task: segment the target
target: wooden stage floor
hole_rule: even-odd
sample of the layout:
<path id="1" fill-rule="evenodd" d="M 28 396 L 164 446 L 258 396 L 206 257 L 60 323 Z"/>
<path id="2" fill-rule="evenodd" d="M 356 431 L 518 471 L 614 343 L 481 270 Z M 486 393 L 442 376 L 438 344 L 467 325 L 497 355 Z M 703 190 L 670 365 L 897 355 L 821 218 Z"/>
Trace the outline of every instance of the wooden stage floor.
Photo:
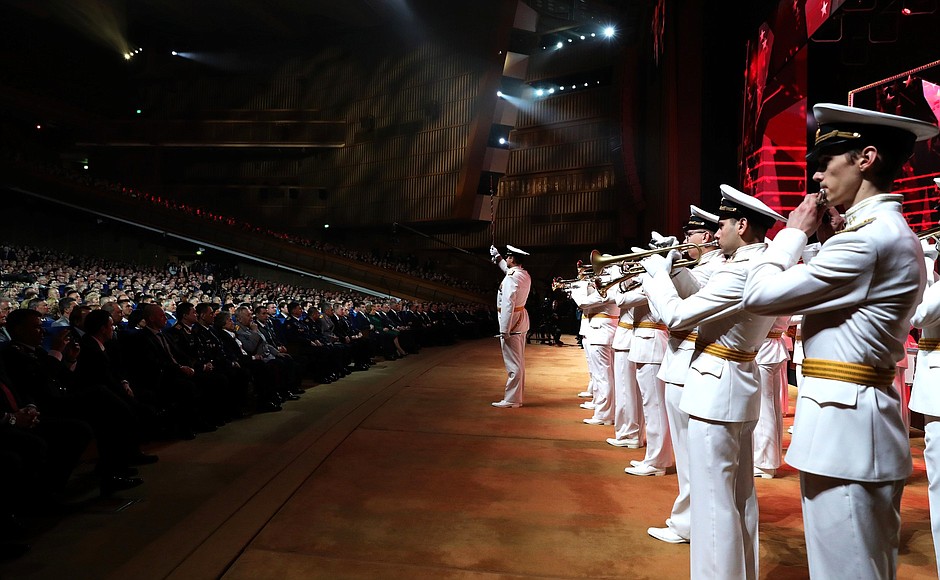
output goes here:
<path id="1" fill-rule="evenodd" d="M 615 448 L 604 443 L 614 428 L 585 425 L 577 394 L 588 382 L 583 351 L 575 346 L 560 348 L 530 344 L 527 350 L 527 404 L 521 409 L 495 409 L 489 403 L 500 399 L 505 376 L 496 340 L 485 339 L 432 349 L 308 391 L 301 401 L 286 405 L 284 412 L 251 417 L 194 440 L 153 446 L 162 461 L 140 470 L 147 483 L 114 499 L 90 501 L 80 512 L 52 520 L 31 521 L 33 550 L 19 560 L 0 564 L 0 578 L 240 579 L 329 578 L 595 578 L 668 579 L 689 577 L 688 545 L 668 545 L 647 537 L 646 528 L 662 526 L 676 493 L 676 477 L 633 477 L 622 472 L 632 459 L 641 459 L 644 451 Z M 807 577 L 797 473 L 785 465 L 777 479 L 756 481 L 760 507 L 760 576 L 777 580 Z M 936 578 L 936 566 L 930 533 L 922 433 L 912 438 L 915 469 L 903 496 L 900 578 Z"/>

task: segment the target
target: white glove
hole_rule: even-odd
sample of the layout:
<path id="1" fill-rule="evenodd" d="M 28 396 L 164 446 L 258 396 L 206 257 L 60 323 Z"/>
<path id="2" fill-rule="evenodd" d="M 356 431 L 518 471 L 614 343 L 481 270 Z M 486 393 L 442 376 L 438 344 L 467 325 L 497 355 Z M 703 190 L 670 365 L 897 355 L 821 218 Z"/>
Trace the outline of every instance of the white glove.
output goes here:
<path id="1" fill-rule="evenodd" d="M 658 272 L 664 272 L 668 275 L 671 274 L 674 262 L 681 258 L 681 253 L 676 250 L 672 250 L 664 257 L 657 254 L 644 259 L 640 263 L 651 277 L 655 276 Z"/>
<path id="2" fill-rule="evenodd" d="M 490 253 L 491 257 L 495 257 L 499 256 L 499 252 L 497 248 L 493 245 L 491 245 L 490 248 Z"/>
<path id="3" fill-rule="evenodd" d="M 929 244 L 927 240 L 921 240 L 922 249 L 925 257 L 931 260 L 936 261 L 938 257 L 938 249 L 937 245 Z"/>
<path id="4" fill-rule="evenodd" d="M 649 249 L 656 249 L 670 247 L 678 245 L 678 239 L 674 236 L 664 236 L 653 230 L 651 233 L 652 238 L 649 244 Z"/>
<path id="5" fill-rule="evenodd" d="M 656 254 L 643 259 L 640 263 L 651 277 L 653 277 L 660 272 L 664 272 L 668 275 L 671 271 L 671 263 L 667 261 L 667 259 L 661 255 Z"/>

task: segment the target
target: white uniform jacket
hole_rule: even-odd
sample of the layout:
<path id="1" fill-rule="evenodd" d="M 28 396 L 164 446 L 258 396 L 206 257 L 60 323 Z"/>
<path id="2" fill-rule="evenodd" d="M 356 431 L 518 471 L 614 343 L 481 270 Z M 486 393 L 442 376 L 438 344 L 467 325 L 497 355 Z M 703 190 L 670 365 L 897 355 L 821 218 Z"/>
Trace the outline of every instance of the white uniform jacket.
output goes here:
<path id="1" fill-rule="evenodd" d="M 923 296 L 925 271 L 920 243 L 910 230 L 901 212 L 902 195 L 878 194 L 855 205 L 847 213 L 847 230 L 827 240 L 811 262 L 795 266 L 808 240 L 801 230 L 789 228 L 780 231 L 747 282 L 745 306 L 749 311 L 764 315 L 803 314 L 802 338 L 806 358 L 854 363 L 889 370 L 906 354 L 904 346 L 914 309 Z M 799 392 L 797 424 L 786 461 L 801 471 L 829 477 L 872 482 L 894 481 L 906 478 L 912 471 L 909 437 L 896 407 L 897 395 L 890 389 L 876 395 L 869 391 L 875 387 L 830 379 L 805 376 Z M 799 402 L 805 399 L 813 401 L 804 412 Z"/>
<path id="2" fill-rule="evenodd" d="M 909 403 L 911 410 L 927 415 L 940 416 L 940 350 L 926 349 L 922 348 L 918 350 L 913 389 Z M 934 283 L 924 293 L 923 300 L 916 310 L 911 322 L 913 326 L 922 329 L 922 339 L 935 341 L 940 340 L 940 284 Z"/>
<path id="3" fill-rule="evenodd" d="M 699 334 L 680 404 L 681 410 L 697 418 L 725 422 L 757 421 L 760 411 L 760 378 L 756 361 L 737 362 L 702 352 L 703 346 L 712 343 L 743 353 L 755 353 L 765 338 L 773 322 L 772 318 L 743 311 L 743 296 L 745 284 L 754 258 L 764 251 L 766 244 L 758 243 L 740 247 L 722 268 L 714 272 L 707 284 L 696 293 L 684 300 L 680 298 L 670 278 L 663 272 L 644 280 L 644 290 L 657 311 L 671 330 L 690 330 L 699 327 Z"/>
<path id="4" fill-rule="evenodd" d="M 780 316 L 775 319 L 769 334 L 775 334 L 779 333 L 780 336 L 768 337 L 764 341 L 758 351 L 756 362 L 761 365 L 774 365 L 785 361 L 790 358 L 786 343 L 785 334 L 790 324 L 790 316 Z"/>
<path id="5" fill-rule="evenodd" d="M 586 327 L 583 326 L 585 339 L 588 344 L 609 346 L 612 344 L 620 316 L 620 310 L 609 294 L 606 298 L 600 296 L 593 284 L 574 285 L 571 290 L 571 297 L 582 310 L 583 316 L 588 322 Z"/>
<path id="6" fill-rule="evenodd" d="M 661 364 L 665 354 L 668 333 L 661 321 L 652 314 L 645 294 L 641 287 L 627 292 L 618 293 L 616 297 L 619 308 L 632 308 L 634 321 L 633 339 L 630 348 L 629 361 L 639 364 Z M 660 325 L 663 329 L 648 327 L 644 328 L 640 325 Z M 644 273 L 641 278 L 647 278 Z"/>
<path id="7" fill-rule="evenodd" d="M 658 377 L 662 381 L 678 385 L 684 385 L 686 376 L 695 350 L 695 340 L 698 328 L 690 332 L 670 332 L 666 352 Z M 713 273 L 722 267 L 725 260 L 722 251 L 718 249 L 703 255 L 699 261 L 699 265 L 690 271 L 684 269 L 677 275 L 673 276 L 673 281 L 678 293 L 679 297 L 684 299 L 696 292 L 707 283 Z M 658 317 L 658 312 L 653 314 Z"/>
<path id="8" fill-rule="evenodd" d="M 499 329 L 500 333 L 527 333 L 530 327 L 528 315 L 525 306 L 531 288 L 531 280 L 528 272 L 518 265 L 508 269 L 505 260 L 500 260 L 499 267 L 505 272 L 505 276 L 499 287 L 497 302 Z"/>
<path id="9" fill-rule="evenodd" d="M 613 349 L 619 351 L 626 351 L 630 350 L 633 338 L 633 330 L 634 320 L 632 308 L 621 308 L 620 315 L 612 346 Z"/>

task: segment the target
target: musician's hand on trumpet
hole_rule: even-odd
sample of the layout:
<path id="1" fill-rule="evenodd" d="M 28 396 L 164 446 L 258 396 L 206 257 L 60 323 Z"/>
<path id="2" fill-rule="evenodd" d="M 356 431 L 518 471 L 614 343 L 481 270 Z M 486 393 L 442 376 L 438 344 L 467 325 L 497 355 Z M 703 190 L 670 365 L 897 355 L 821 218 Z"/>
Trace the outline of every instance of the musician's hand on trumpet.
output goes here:
<path id="1" fill-rule="evenodd" d="M 677 250 L 670 250 L 665 257 L 659 254 L 653 255 L 643 259 L 640 263 L 650 276 L 654 276 L 659 273 L 663 272 L 670 276 L 675 262 L 681 259 L 681 253 Z"/>
<path id="2" fill-rule="evenodd" d="M 649 244 L 649 249 L 653 250 L 672 247 L 679 244 L 678 239 L 674 236 L 664 236 L 655 231 L 651 231 L 651 240 Z"/>
<path id="3" fill-rule="evenodd" d="M 819 228 L 822 221 L 822 216 L 828 213 L 828 207 L 826 206 L 825 189 L 818 193 L 811 193 L 806 195 L 803 200 L 790 214 L 788 218 L 787 227 L 799 229 L 805 233 L 807 237 L 812 236 Z"/>

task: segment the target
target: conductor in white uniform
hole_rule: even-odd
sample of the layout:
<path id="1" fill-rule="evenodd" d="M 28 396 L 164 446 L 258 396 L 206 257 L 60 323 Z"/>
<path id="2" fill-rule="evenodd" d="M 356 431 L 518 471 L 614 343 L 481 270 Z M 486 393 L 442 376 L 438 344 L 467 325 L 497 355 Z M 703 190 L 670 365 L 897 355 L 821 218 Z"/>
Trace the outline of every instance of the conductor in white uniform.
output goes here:
<path id="1" fill-rule="evenodd" d="M 508 244 L 505 258 L 501 257 L 496 247 L 491 245 L 490 252 L 493 260 L 505 274 L 498 291 L 497 305 L 501 350 L 508 377 L 503 399 L 492 403 L 493 407 L 506 408 L 514 408 L 523 406 L 525 390 L 525 360 L 524 353 L 527 333 L 530 327 L 529 319 L 525 307 L 531 286 L 531 278 L 522 265 L 525 256 L 530 254 Z"/>
<path id="2" fill-rule="evenodd" d="M 814 177 L 829 208 L 817 204 L 817 194 L 809 194 L 789 216 L 788 227 L 779 232 L 747 281 L 745 309 L 763 315 L 803 314 L 804 378 L 798 394 L 795 426 L 786 461 L 800 471 L 803 515 L 810 577 L 816 578 L 895 578 L 900 537 L 900 502 L 905 480 L 912 472 L 909 436 L 902 420 L 898 393 L 892 386 L 896 362 L 902 358 L 912 315 L 924 292 L 925 267 L 920 243 L 902 216 L 902 196 L 888 193 L 898 172 L 912 153 L 915 141 L 931 138 L 939 132 L 932 123 L 833 104 L 817 104 L 813 111 L 819 127 L 809 161 L 817 165 Z M 837 206 L 845 207 L 846 228 L 836 235 L 821 225 L 823 215 Z M 796 265 L 809 236 L 817 231 L 823 245 L 810 262 Z"/>

